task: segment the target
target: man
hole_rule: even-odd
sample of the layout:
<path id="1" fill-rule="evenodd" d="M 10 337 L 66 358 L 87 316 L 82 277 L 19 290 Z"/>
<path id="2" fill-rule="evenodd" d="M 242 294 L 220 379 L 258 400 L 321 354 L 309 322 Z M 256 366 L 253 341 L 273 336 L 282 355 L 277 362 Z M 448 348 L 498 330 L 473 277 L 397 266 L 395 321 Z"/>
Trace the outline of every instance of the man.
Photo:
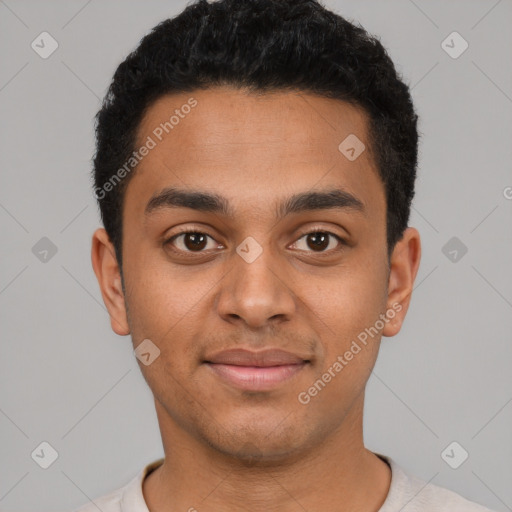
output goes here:
<path id="1" fill-rule="evenodd" d="M 376 361 L 381 337 L 397 335 L 404 321 L 420 261 L 419 231 L 407 226 L 417 170 L 417 119 L 407 87 L 400 79 L 386 51 L 375 38 L 311 0 L 199 0 L 175 18 L 161 22 L 119 66 L 97 119 L 97 149 L 94 161 L 95 191 L 105 228 L 93 233 L 92 262 L 116 334 L 131 335 L 142 373 L 153 393 L 166 458 L 147 465 L 130 484 L 80 509 L 129 512 L 194 511 L 423 512 L 428 511 L 473 512 L 489 510 L 454 493 L 407 475 L 393 459 L 364 448 L 362 422 L 365 387 Z"/>

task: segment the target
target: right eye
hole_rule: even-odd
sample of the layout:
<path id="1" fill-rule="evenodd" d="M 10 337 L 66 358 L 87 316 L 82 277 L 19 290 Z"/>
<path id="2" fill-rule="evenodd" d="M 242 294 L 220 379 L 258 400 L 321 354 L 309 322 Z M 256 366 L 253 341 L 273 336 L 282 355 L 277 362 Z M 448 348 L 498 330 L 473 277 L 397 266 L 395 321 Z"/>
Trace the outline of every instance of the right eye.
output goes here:
<path id="1" fill-rule="evenodd" d="M 208 238 L 214 240 L 209 234 L 195 230 L 184 230 L 179 233 L 174 235 L 167 239 L 164 243 L 165 246 L 170 245 L 173 250 L 178 252 L 193 253 L 199 253 L 203 252 L 208 243 Z M 215 245 L 209 249 L 214 249 L 219 246 L 214 244 Z"/>

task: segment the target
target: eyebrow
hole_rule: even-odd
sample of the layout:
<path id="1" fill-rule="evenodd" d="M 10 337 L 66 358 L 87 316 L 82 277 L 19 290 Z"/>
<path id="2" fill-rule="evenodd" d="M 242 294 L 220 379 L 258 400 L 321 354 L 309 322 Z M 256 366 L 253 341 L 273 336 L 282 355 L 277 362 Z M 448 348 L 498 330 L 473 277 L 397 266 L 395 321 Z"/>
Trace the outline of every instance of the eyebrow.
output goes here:
<path id="1" fill-rule="evenodd" d="M 219 194 L 196 190 L 172 188 L 165 189 L 151 197 L 146 206 L 144 214 L 148 216 L 157 211 L 172 208 L 188 208 L 203 212 L 215 213 L 234 218 L 235 214 L 227 199 Z M 289 215 L 309 211 L 332 209 L 346 210 L 366 216 L 367 212 L 362 201 L 347 191 L 340 189 L 330 189 L 319 191 L 312 191 L 296 194 L 288 198 L 277 206 L 275 213 L 277 219 L 281 219 Z"/>

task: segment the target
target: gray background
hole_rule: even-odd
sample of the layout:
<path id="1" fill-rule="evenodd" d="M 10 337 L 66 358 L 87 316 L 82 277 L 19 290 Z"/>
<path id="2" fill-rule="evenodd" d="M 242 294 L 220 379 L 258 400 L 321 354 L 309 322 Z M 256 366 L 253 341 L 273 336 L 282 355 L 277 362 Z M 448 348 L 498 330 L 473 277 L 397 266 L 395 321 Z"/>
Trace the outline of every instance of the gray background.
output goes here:
<path id="1" fill-rule="evenodd" d="M 0 224 L 2 231 L 0 289 L 1 324 L 0 467 L 0 509 L 12 511 L 65 511 L 126 483 L 146 464 L 163 454 L 151 395 L 142 378 L 131 349 L 130 339 L 113 334 L 90 262 L 90 239 L 99 219 L 89 180 L 93 143 L 93 117 L 118 63 L 156 23 L 182 10 L 185 1 L 5 1 L 0 1 L 1 67 L 0 75 L 1 157 Z M 497 511 L 512 510 L 512 340 L 512 199 L 511 145 L 512 127 L 512 1 L 354 1 L 328 0 L 324 4 L 378 34 L 410 86 L 421 118 L 422 140 L 417 194 L 410 224 L 421 231 L 423 255 L 410 310 L 402 331 L 394 338 L 384 338 L 379 360 L 369 382 L 365 418 L 365 440 L 369 449 L 392 456 L 407 470 L 430 482 L 452 489 Z M 30 454 L 44 440 L 58 450 L 58 460 L 45 471 L 35 463 Z M 30 46 L 41 31 L 48 31 L 60 45 L 48 59 L 42 59 Z M 440 454 L 454 440 L 468 451 L 470 457 L 457 469 L 450 468 Z M 455 30 L 469 43 L 469 48 L 455 60 L 446 53 L 440 43 Z M 57 253 L 44 264 L 31 249 L 44 236 L 57 246 Z M 469 251 L 454 263 L 443 253 L 443 246 L 455 236 Z"/>

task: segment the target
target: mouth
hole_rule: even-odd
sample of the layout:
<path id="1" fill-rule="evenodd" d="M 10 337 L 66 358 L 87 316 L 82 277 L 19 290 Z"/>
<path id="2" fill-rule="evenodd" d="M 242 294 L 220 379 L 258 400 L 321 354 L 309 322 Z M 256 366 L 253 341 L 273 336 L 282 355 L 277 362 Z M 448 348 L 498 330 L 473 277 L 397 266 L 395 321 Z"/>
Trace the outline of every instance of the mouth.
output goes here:
<path id="1" fill-rule="evenodd" d="M 229 385 L 245 391 L 268 391 L 277 387 L 288 381 L 310 364 L 310 360 L 298 355 L 276 349 L 257 352 L 241 349 L 235 349 L 218 353 L 209 358 L 203 362 L 216 376 Z"/>

